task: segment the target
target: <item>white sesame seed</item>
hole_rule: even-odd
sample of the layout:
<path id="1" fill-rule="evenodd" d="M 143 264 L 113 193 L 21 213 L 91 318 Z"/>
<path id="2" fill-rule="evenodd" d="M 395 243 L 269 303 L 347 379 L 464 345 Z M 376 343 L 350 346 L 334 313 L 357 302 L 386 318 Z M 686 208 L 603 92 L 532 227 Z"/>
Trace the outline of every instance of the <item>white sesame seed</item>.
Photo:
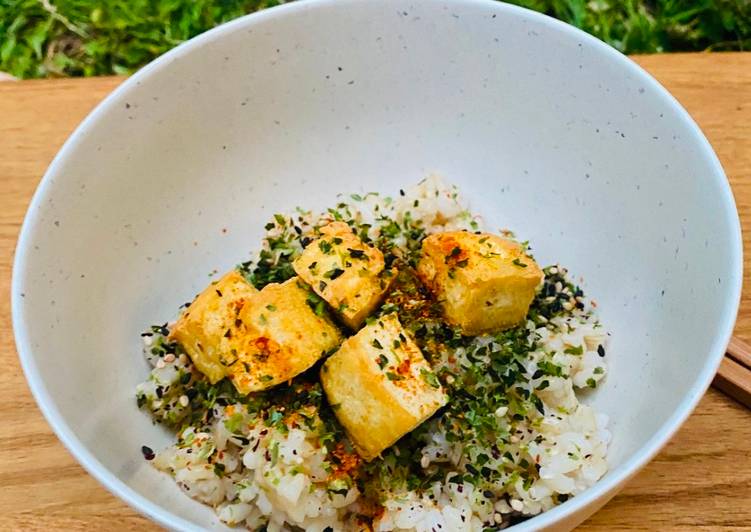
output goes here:
<path id="1" fill-rule="evenodd" d="M 153 340 L 152 336 L 144 336 L 143 338 L 143 342 L 145 346 L 151 346 L 153 342 Z"/>
<path id="2" fill-rule="evenodd" d="M 513 509 L 518 512 L 521 512 L 523 508 L 523 502 L 517 499 L 511 499 L 510 504 L 512 508 Z"/>
<path id="3" fill-rule="evenodd" d="M 183 354 L 181 354 L 178 359 L 181 364 L 187 364 L 188 360 L 188 359 L 187 355 Z"/>
<path id="4" fill-rule="evenodd" d="M 495 513 L 493 518 L 494 518 L 495 523 L 499 524 L 502 522 L 503 518 L 501 514 L 499 513 Z"/>
<path id="5" fill-rule="evenodd" d="M 510 438 L 511 443 L 517 443 L 521 440 L 520 439 L 518 436 L 514 435 L 513 434 Z"/>
<path id="6" fill-rule="evenodd" d="M 170 353 L 165 356 L 164 359 L 165 362 L 168 363 L 174 362 L 175 358 L 175 355 Z"/>
<path id="7" fill-rule="evenodd" d="M 455 379 L 452 375 L 448 375 L 446 378 L 447 385 L 448 384 L 454 384 L 452 383 L 456 380 Z"/>
<path id="8" fill-rule="evenodd" d="M 157 400 L 152 402 L 152 408 L 158 409 L 159 408 L 162 406 L 162 402 L 161 400 Z"/>
<path id="9" fill-rule="evenodd" d="M 561 282 L 559 281 L 555 283 L 555 289 L 557 292 L 561 292 L 563 288 L 563 286 Z"/>
<path id="10" fill-rule="evenodd" d="M 428 467 L 430 463 L 430 459 L 427 456 L 423 455 L 420 462 L 422 468 L 424 468 L 424 469 Z"/>
<path id="11" fill-rule="evenodd" d="M 179 399 L 179 404 L 184 407 L 188 406 L 189 402 L 189 397 L 188 399 L 187 395 L 181 395 Z"/>
<path id="12" fill-rule="evenodd" d="M 497 408 L 495 412 L 495 414 L 497 417 L 501 417 L 505 416 L 508 411 L 508 407 L 502 406 L 498 408 Z"/>
<path id="13" fill-rule="evenodd" d="M 164 368 L 166 364 L 165 363 L 163 359 L 159 359 L 156 364 L 156 368 L 159 369 L 160 369 Z"/>
<path id="14" fill-rule="evenodd" d="M 558 273 L 558 268 L 556 267 L 551 267 L 549 271 L 550 273 L 550 274 L 554 275 Z"/>
<path id="15" fill-rule="evenodd" d="M 563 302 L 562 307 L 566 310 L 572 310 L 574 306 L 570 301 L 568 301 L 564 303 Z"/>

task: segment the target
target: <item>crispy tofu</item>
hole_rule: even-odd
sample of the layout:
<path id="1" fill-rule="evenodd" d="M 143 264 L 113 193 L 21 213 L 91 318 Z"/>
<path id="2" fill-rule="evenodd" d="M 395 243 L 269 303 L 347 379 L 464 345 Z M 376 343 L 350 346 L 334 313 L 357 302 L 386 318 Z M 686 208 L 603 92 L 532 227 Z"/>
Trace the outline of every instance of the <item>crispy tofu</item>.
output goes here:
<path id="1" fill-rule="evenodd" d="M 182 314 L 170 331 L 170 338 L 180 343 L 195 365 L 209 380 L 213 384 L 225 377 L 227 368 L 222 364 L 222 356 L 239 348 L 239 336 L 236 320 L 249 299 L 258 292 L 238 271 L 233 270 L 207 287 L 190 305 Z"/>
<path id="2" fill-rule="evenodd" d="M 296 277 L 281 284 L 269 284 L 259 291 L 247 282 L 240 273 L 232 271 L 203 291 L 180 317 L 170 333 L 170 337 L 181 344 L 196 366 L 212 384 L 228 376 L 239 392 L 244 394 L 269 388 L 292 378 L 311 367 L 320 357 L 336 348 L 341 341 L 341 333 L 326 316 L 318 316 L 307 303 L 308 288 Z"/>
<path id="3" fill-rule="evenodd" d="M 308 303 L 308 288 L 299 278 L 295 277 L 281 284 L 273 283 L 266 286 L 249 300 L 239 313 L 239 323 L 244 332 L 240 337 L 238 349 L 225 359 L 227 374 L 239 392 L 244 394 L 265 389 L 289 380 L 308 369 L 320 358 L 338 347 L 342 339 L 340 331 L 325 315 L 317 315 Z"/>
<path id="4" fill-rule="evenodd" d="M 332 222 L 320 229 L 321 236 L 307 245 L 293 265 L 296 273 L 322 298 L 333 308 L 345 325 L 356 330 L 365 319 L 379 304 L 387 290 L 394 275 L 393 271 L 385 269 L 383 253 L 376 248 L 366 244 L 343 222 Z"/>
<path id="5" fill-rule="evenodd" d="M 321 370 L 321 381 L 328 399 L 337 417 L 347 432 L 360 456 L 367 461 L 374 459 L 385 449 L 426 420 L 447 402 L 447 398 L 436 376 L 418 348 L 403 329 L 395 313 L 391 313 L 364 327 L 356 334 L 345 341 L 337 352 L 324 363 Z"/>
<path id="6" fill-rule="evenodd" d="M 460 327 L 464 334 L 474 335 L 496 331 L 514 326 L 524 321 L 537 288 L 543 277 L 543 273 L 533 259 L 527 255 L 521 245 L 513 241 L 491 234 L 476 234 L 458 231 L 433 234 L 427 237 L 422 243 L 422 255 L 417 267 L 417 274 L 441 304 L 445 319 L 449 322 Z"/>

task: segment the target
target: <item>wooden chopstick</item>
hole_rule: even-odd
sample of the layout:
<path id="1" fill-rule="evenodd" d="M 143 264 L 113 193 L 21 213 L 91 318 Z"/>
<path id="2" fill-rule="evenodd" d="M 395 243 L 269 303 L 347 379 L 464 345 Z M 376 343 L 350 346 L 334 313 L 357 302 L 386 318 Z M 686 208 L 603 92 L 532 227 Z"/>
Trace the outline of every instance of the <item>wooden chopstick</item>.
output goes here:
<path id="1" fill-rule="evenodd" d="M 722 361 L 717 374 L 712 385 L 747 407 L 751 408 L 751 345 L 735 337 L 732 337 L 726 351 L 726 355 Z"/>
<path id="2" fill-rule="evenodd" d="M 731 338 L 727 348 L 727 354 L 737 362 L 751 370 L 751 345 L 733 336 Z"/>

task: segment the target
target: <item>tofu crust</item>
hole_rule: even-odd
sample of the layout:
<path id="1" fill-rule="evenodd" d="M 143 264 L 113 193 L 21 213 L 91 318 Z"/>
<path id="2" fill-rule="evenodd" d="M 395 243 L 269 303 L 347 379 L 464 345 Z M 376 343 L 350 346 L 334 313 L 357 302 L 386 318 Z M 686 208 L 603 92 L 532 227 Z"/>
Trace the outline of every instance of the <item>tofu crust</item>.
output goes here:
<path id="1" fill-rule="evenodd" d="M 432 234 L 423 241 L 421 258 L 417 267 L 417 274 L 441 304 L 445 318 L 449 323 L 459 326 L 464 334 L 473 335 L 493 332 L 515 326 L 524 321 L 537 288 L 543 278 L 543 274 L 536 262 L 526 254 L 522 246 L 516 242 L 488 233 L 479 234 L 458 231 Z"/>
<path id="2" fill-rule="evenodd" d="M 228 375 L 239 392 L 244 394 L 265 389 L 289 380 L 311 367 L 321 358 L 338 347 L 342 340 L 341 333 L 328 317 L 316 314 L 307 302 L 308 288 L 299 278 L 295 277 L 281 284 L 273 283 L 266 286 L 245 305 L 240 313 L 241 326 L 245 331 L 240 340 L 241 347 L 237 352 L 237 361 L 227 361 Z"/>
<path id="3" fill-rule="evenodd" d="M 363 242 L 345 222 L 332 222 L 320 228 L 320 237 L 309 243 L 293 264 L 294 271 L 322 298 L 327 302 L 345 325 L 355 331 L 373 311 L 377 308 L 395 276 L 393 271 L 385 269 L 384 258 L 380 250 Z"/>
<path id="4" fill-rule="evenodd" d="M 239 272 L 232 271 L 204 290 L 181 316 L 170 333 L 170 338 L 181 344 L 196 366 L 214 384 L 226 376 L 232 381 L 238 391 L 243 394 L 266 389 L 288 380 L 308 369 L 320 358 L 337 347 L 342 339 L 340 331 L 326 316 L 318 316 L 307 303 L 308 288 L 297 276 L 281 284 L 271 283 L 258 292 Z"/>
<path id="5" fill-rule="evenodd" d="M 439 381 L 418 347 L 402 327 L 395 313 L 391 313 L 362 328 L 358 333 L 345 341 L 337 352 L 328 359 L 321 368 L 321 379 L 327 398 L 340 422 L 347 432 L 355 448 L 363 459 L 370 462 L 383 451 L 434 414 L 448 400 Z"/>
<path id="6" fill-rule="evenodd" d="M 210 285 L 199 294 L 179 318 L 171 330 L 169 339 L 180 343 L 198 370 L 206 376 L 213 385 L 226 376 L 226 368 L 221 361 L 225 354 L 238 349 L 238 329 L 235 322 L 240 312 L 251 298 L 259 292 L 238 271 L 232 270 Z"/>

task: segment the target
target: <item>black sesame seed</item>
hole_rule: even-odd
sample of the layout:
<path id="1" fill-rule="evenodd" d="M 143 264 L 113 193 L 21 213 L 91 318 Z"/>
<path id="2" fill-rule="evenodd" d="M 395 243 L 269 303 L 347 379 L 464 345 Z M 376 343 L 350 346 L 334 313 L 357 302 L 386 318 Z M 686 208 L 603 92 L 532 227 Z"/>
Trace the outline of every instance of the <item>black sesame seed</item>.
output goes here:
<path id="1" fill-rule="evenodd" d="M 604 348 L 600 343 L 597 348 L 597 352 L 600 357 L 604 357 L 606 353 Z"/>
<path id="2" fill-rule="evenodd" d="M 141 447 L 141 451 L 145 459 L 150 461 L 154 459 L 155 458 L 155 454 L 153 450 L 149 447 L 144 445 Z"/>

